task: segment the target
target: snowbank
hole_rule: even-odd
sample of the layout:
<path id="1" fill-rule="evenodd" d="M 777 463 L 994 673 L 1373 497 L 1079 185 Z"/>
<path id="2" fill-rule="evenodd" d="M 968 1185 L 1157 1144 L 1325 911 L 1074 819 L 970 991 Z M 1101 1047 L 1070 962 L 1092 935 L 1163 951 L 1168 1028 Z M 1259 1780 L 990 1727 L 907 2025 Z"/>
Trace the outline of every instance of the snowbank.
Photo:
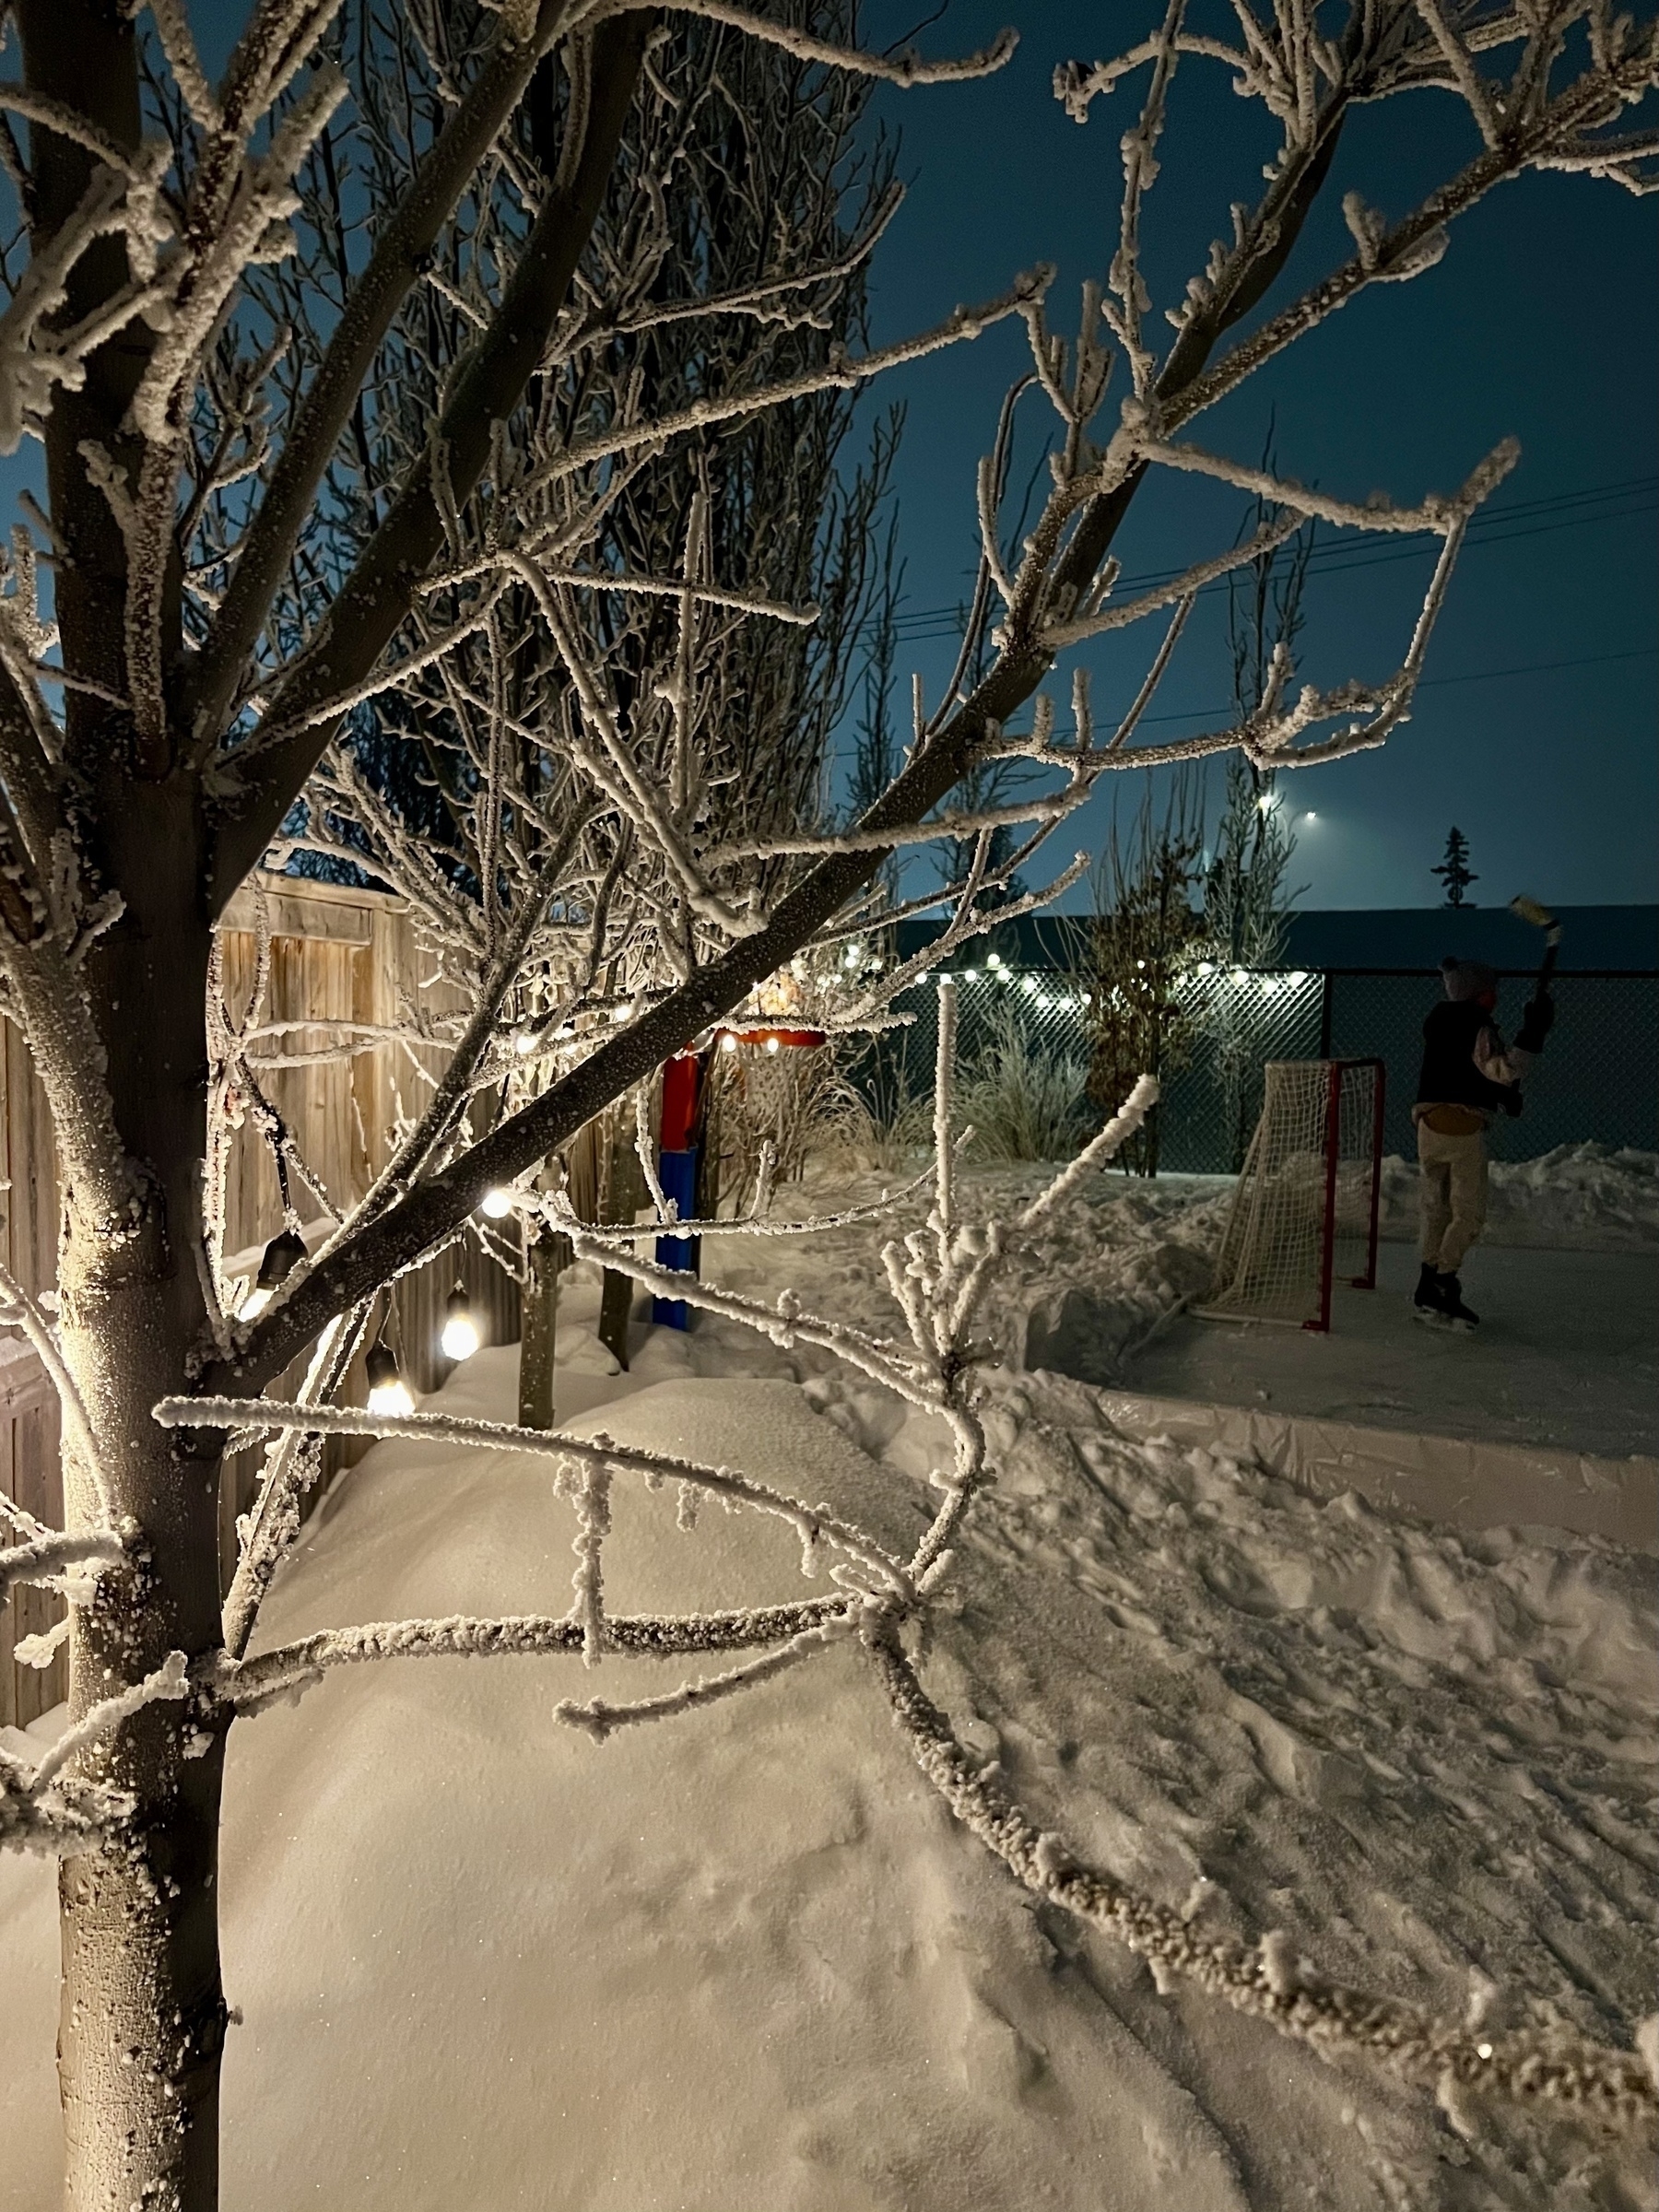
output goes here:
<path id="1" fill-rule="evenodd" d="M 1027 1900 L 951 1821 L 915 1771 L 857 1651 L 846 1645 L 739 1699 L 595 1745 L 551 1717 L 559 1699 L 669 1687 L 655 1667 L 544 1659 L 410 1661 L 346 1671 L 232 1734 L 223 1865 L 227 1994 L 242 2011 L 225 2074 L 226 2212 L 351 2204 L 356 2212 L 939 2212 L 1036 2206 L 1112 2211 L 1527 2212 L 1659 2207 L 1649 2159 L 1505 2113 L 1466 2143 L 1418 2092 L 1313 2053 L 1192 1993 L 1163 1999 L 1127 1957 Z M 1659 1909 L 1649 1804 L 1659 1718 L 1652 1564 L 1590 1539 L 1542 1544 L 1393 1524 L 1350 1497 L 1322 1503 L 1224 1455 L 1124 1440 L 1081 1382 L 990 1371 L 985 1411 L 996 1465 L 924 1667 L 931 1690 L 1046 1823 L 1159 1900 L 1243 1935 L 1274 1928 L 1341 1979 L 1458 2010 L 1478 1975 L 1504 1984 L 1513 2018 L 1551 2016 L 1614 2039 L 1652 2006 Z M 597 1286 L 579 1274 L 560 1309 L 573 1428 L 724 1464 L 868 1518 L 893 1541 L 920 1524 L 930 1423 L 809 1352 L 787 1356 L 721 1324 L 652 1335 L 629 1376 L 615 1375 L 584 1330 Z M 342 1478 L 272 1599 L 261 1640 L 397 1614 L 560 1606 L 569 1593 L 574 1514 L 533 1461 L 383 1443 Z M 0 2125 L 6 2212 L 49 2212 L 57 2192 L 51 1868 L 0 1860 Z M 731 1603 L 808 1593 L 794 1536 L 761 1515 L 705 1507 L 692 1534 L 677 1529 L 674 1497 L 619 1482 L 606 1584 L 614 1605 Z M 876 1236 L 860 1229 L 813 1249 L 708 1247 L 713 1266 L 759 1288 L 794 1280 L 822 1311 L 881 1312 Z M 510 1418 L 514 1355 L 496 1350 L 457 1371 L 443 1407 Z M 1098 1242 L 1098 1215 L 1062 1232 Z"/>
<path id="2" fill-rule="evenodd" d="M 1651 1249 L 1659 1244 L 1659 1152 L 1586 1142 L 1560 1147 L 1529 1160 L 1491 1162 L 1485 1241 L 1495 1244 L 1583 1250 Z M 1392 1239 L 1415 1239 L 1418 1220 L 1418 1171 L 1416 1163 L 1392 1155 L 1383 1162 L 1382 1233 Z"/>

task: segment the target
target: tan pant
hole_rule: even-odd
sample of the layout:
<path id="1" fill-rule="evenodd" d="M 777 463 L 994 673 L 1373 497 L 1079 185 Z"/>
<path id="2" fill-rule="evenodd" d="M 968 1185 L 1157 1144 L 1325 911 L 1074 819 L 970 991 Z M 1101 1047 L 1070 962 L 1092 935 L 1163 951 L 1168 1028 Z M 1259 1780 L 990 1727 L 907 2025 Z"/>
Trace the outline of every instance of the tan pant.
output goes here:
<path id="1" fill-rule="evenodd" d="M 1419 1121 L 1417 1126 L 1420 1177 L 1420 1251 L 1423 1260 L 1442 1273 L 1454 1273 L 1484 1226 L 1487 1198 L 1488 1165 L 1483 1132 L 1454 1135 L 1439 1133 Z"/>

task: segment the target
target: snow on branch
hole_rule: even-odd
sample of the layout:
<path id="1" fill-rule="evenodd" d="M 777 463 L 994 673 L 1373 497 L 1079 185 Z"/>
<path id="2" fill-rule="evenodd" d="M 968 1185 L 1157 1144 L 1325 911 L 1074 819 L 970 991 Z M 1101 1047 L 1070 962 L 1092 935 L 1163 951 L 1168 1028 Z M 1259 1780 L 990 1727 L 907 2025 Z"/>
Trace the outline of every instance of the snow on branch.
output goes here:
<path id="1" fill-rule="evenodd" d="M 110 1528 L 83 1533 L 49 1532 L 0 1553 L 0 1602 L 14 1584 L 47 1587 L 61 1591 L 84 1589 L 88 1577 L 85 1571 L 120 1564 L 126 1551 L 121 1536 Z"/>
<path id="2" fill-rule="evenodd" d="M 1124 1142 L 1138 1131 L 1160 1095 L 1157 1077 L 1142 1073 L 1124 1102 L 1075 1158 L 1017 1218 L 1018 1233 L 1027 1234 L 1065 1198 L 1072 1194 L 1087 1173 L 1115 1157 Z"/>
<path id="3" fill-rule="evenodd" d="M 1265 524 L 1246 542 L 1187 568 L 1177 577 L 1118 606 L 1091 612 L 1080 618 L 1046 626 L 1042 642 L 1050 651 L 1058 652 L 1110 631 L 1132 626 L 1151 614 L 1191 598 L 1209 583 L 1271 553 L 1304 526 L 1304 517 L 1290 512 Z"/>
<path id="4" fill-rule="evenodd" d="M 933 328 L 856 358 L 837 347 L 826 367 L 742 392 L 699 400 L 683 408 L 571 441 L 560 452 L 528 473 L 516 488 L 521 497 L 634 448 L 660 448 L 672 440 L 701 429 L 726 423 L 829 390 L 852 391 L 884 372 L 978 335 L 1006 317 L 1023 312 L 1027 301 L 1045 292 L 1053 276 L 1053 267 L 1043 265 L 1018 278 L 1012 290 L 980 307 L 959 307 Z"/>
<path id="5" fill-rule="evenodd" d="M 982 78 L 1001 69 L 1011 57 L 1019 41 L 1017 30 L 1004 29 L 989 47 L 961 57 L 930 62 L 911 51 L 886 55 L 822 40 L 800 29 L 731 5 L 729 0 L 667 0 L 669 12 L 696 16 L 725 25 L 803 60 L 842 69 L 903 88 Z M 583 18 L 587 24 L 627 11 L 631 5 L 645 6 L 645 0 L 603 0 Z"/>
<path id="6" fill-rule="evenodd" d="M 453 1443 L 475 1449 L 509 1452 L 603 1469 L 624 1469 L 682 1482 L 786 1520 L 803 1538 L 822 1537 L 870 1570 L 888 1586 L 903 1594 L 910 1587 L 902 1566 L 871 1537 L 830 1513 L 727 1469 L 710 1467 L 673 1455 L 642 1453 L 618 1446 L 602 1437 L 590 1441 L 464 1417 L 429 1414 L 384 1415 L 346 1406 L 297 1406 L 280 1400 L 173 1397 L 159 1401 L 152 1416 L 163 1428 L 263 1429 Z"/>
<path id="7" fill-rule="evenodd" d="M 80 1754 L 152 1702 L 182 1700 L 193 1695 L 185 1653 L 174 1650 L 159 1666 L 135 1685 L 92 1706 L 83 1718 L 56 1740 L 32 1766 L 0 1748 L 0 1844 L 66 1856 L 112 1839 L 133 1812 L 131 1794 L 114 1786 L 66 1772 Z"/>
<path id="8" fill-rule="evenodd" d="M 60 1350 L 55 1335 L 45 1314 L 6 1269 L 0 1265 L 0 1323 L 18 1326 L 41 1360 L 57 1394 L 69 1439 L 93 1486 L 105 1520 L 113 1517 L 111 1493 L 85 1404 Z"/>
<path id="9" fill-rule="evenodd" d="M 1199 1934 L 1177 1913 L 1076 1859 L 1057 1835 L 1038 1831 L 989 1770 L 976 1768 L 922 1686 L 889 1619 L 866 1622 L 864 1642 L 917 1764 L 959 1820 L 1036 1896 L 1065 1910 L 1147 1959 L 1161 1992 L 1187 1982 L 1333 2057 L 1350 2051 L 1418 2083 L 1571 2109 L 1577 2114 L 1632 2131 L 1651 2126 L 1659 2114 L 1659 2086 L 1640 2055 L 1556 2034 L 1489 2034 L 1406 2003 L 1331 1983 L 1270 1935 L 1257 1947 Z"/>
<path id="10" fill-rule="evenodd" d="M 239 1662 L 223 1657 L 206 1681 L 206 1689 L 218 1704 L 242 1714 L 256 1712 L 275 1701 L 298 1695 L 335 1667 L 397 1659 L 578 1655 L 583 1651 L 583 1627 L 568 1614 L 479 1618 L 461 1616 L 374 1623 L 328 1630 Z M 786 1605 L 678 1616 L 606 1616 L 606 1648 L 616 1655 L 667 1661 L 691 1654 L 735 1651 L 787 1641 L 841 1614 L 852 1601 L 841 1594 Z"/>
<path id="11" fill-rule="evenodd" d="M 1408 535 L 1434 534 L 1444 537 L 1460 519 L 1466 520 L 1516 466 L 1521 455 L 1520 443 L 1512 438 L 1500 441 L 1453 495 L 1430 494 L 1417 508 L 1398 508 L 1381 494 L 1363 504 L 1344 501 L 1264 469 L 1244 465 L 1194 447 L 1150 440 L 1137 441 L 1142 457 L 1175 470 L 1205 475 L 1302 515 L 1347 528 Z M 1272 548 L 1253 544 L 1249 549 L 1252 559 Z"/>
<path id="12" fill-rule="evenodd" d="M 591 1735 L 600 1745 L 624 1725 L 682 1715 L 767 1681 L 805 1660 L 845 1641 L 857 1623 L 863 1607 L 853 1600 L 824 1619 L 798 1632 L 780 1648 L 712 1677 L 697 1677 L 661 1696 L 620 1705 L 595 1699 L 583 1702 L 562 1700 L 553 1708 L 553 1717 Z"/>

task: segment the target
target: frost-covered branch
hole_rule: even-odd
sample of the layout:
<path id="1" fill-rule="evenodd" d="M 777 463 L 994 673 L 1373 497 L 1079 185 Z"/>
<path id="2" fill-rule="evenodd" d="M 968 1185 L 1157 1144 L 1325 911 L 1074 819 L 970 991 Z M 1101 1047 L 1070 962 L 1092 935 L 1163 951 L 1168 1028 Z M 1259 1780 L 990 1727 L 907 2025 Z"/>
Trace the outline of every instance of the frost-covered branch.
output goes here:
<path id="1" fill-rule="evenodd" d="M 0 1602 L 14 1584 L 30 1585 L 59 1589 L 86 1583 L 87 1571 L 117 1564 L 125 1557 L 122 1537 L 113 1530 L 104 1529 L 83 1533 L 47 1532 L 22 1545 L 0 1551 Z"/>
<path id="2" fill-rule="evenodd" d="M 1398 2000 L 1355 1990 L 1329 1981 L 1273 1934 L 1255 1947 L 1201 1934 L 1178 1914 L 1076 1858 L 1056 1833 L 1039 1831 L 1005 1790 L 993 1771 L 975 1766 L 924 1689 L 889 1622 L 878 1618 L 865 1630 L 865 1644 L 917 1764 L 958 1818 L 1034 1895 L 1071 1913 L 1147 1960 L 1161 1992 L 1187 1982 L 1333 2057 L 1347 2051 L 1422 2084 L 1564 2108 L 1584 2117 L 1632 2131 L 1651 2127 L 1659 2114 L 1659 2086 L 1640 2056 L 1577 2039 L 1523 2031 L 1488 2034 Z"/>
<path id="3" fill-rule="evenodd" d="M 567 1613 L 484 1618 L 462 1616 L 366 1624 L 328 1630 L 238 1662 L 222 1660 L 201 1675 L 197 1684 L 221 1706 L 246 1713 L 300 1692 L 336 1667 L 398 1659 L 580 1655 L 583 1647 L 582 1626 Z M 841 1594 L 782 1606 L 682 1616 L 606 1616 L 606 1645 L 617 1655 L 668 1661 L 700 1653 L 736 1651 L 785 1641 L 842 1613 L 853 1601 Z"/>
<path id="4" fill-rule="evenodd" d="M 674 1455 L 647 1453 L 619 1447 L 602 1437 L 591 1441 L 462 1417 L 428 1414 L 389 1415 L 342 1406 L 297 1406 L 279 1400 L 203 1398 L 163 1398 L 153 1409 L 153 1418 L 164 1428 L 297 1430 L 300 1432 L 449 1442 L 474 1449 L 509 1452 L 599 1469 L 624 1469 L 677 1481 L 784 1519 L 803 1536 L 822 1537 L 878 1575 L 884 1584 L 903 1592 L 908 1584 L 901 1566 L 876 1541 L 829 1512 L 724 1468 L 710 1467 Z"/>
<path id="5" fill-rule="evenodd" d="M 95 1703 L 31 1765 L 0 1749 L 0 1844 L 65 1856 L 114 1840 L 135 1809 L 129 1791 L 66 1771 L 82 1754 L 150 1703 L 182 1700 L 192 1694 L 185 1654 L 176 1650 L 159 1666 L 132 1687 Z"/>
<path id="6" fill-rule="evenodd" d="M 1018 32 L 1005 29 L 989 47 L 961 57 L 930 62 L 910 51 L 893 56 L 819 39 L 799 28 L 731 5 L 729 0 L 665 0 L 670 13 L 698 16 L 734 28 L 762 42 L 776 46 L 799 60 L 844 69 L 903 88 L 975 79 L 998 72 L 1011 57 L 1018 43 Z M 589 21 L 622 12 L 627 6 L 643 6 L 646 0 L 599 0 L 587 18 Z"/>

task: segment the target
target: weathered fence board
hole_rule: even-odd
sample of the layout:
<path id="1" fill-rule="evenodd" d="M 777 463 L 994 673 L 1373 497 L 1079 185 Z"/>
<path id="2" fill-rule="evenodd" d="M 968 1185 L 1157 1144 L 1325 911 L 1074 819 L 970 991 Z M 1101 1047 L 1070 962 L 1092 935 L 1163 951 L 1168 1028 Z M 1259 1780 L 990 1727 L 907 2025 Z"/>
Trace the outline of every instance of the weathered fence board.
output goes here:
<path id="1" fill-rule="evenodd" d="M 351 1057 L 259 1070 L 259 1088 L 292 1134 L 322 1195 L 295 1178 L 291 1195 L 303 1225 L 320 1225 L 360 1198 L 386 1161 L 399 1115 L 418 1116 L 447 1056 L 442 1042 L 413 1043 L 375 1032 L 440 1020 L 462 1004 L 453 988 L 430 979 L 406 911 L 388 896 L 335 885 L 267 878 L 238 894 L 220 931 L 224 990 L 233 1019 L 244 1020 L 256 974 L 259 895 L 271 937 L 270 974 L 251 1056 L 303 1061 L 341 1041 L 338 1030 L 278 1028 L 278 1024 L 360 1023 Z M 54 1285 L 58 1216 L 55 1157 L 45 1099 L 17 1030 L 0 1020 L 0 1138 L 7 1183 L 0 1253 L 16 1279 L 34 1297 Z M 519 1330 L 518 1286 L 469 1238 L 398 1282 L 383 1325 L 414 1390 L 430 1392 L 452 1371 L 438 1347 L 446 1297 L 458 1277 L 465 1283 L 485 1344 L 515 1341 Z M 0 1332 L 0 1488 L 27 1512 L 55 1526 L 63 1514 L 56 1397 L 37 1357 L 15 1330 Z M 17 1664 L 15 1645 L 61 1617 L 62 1602 L 40 1591 L 15 1591 L 0 1606 L 0 1724 L 24 1725 L 67 1694 L 63 1653 L 42 1671 Z M 238 1131 L 227 1175 L 225 1254 L 250 1268 L 282 1224 L 280 1194 L 269 1147 L 248 1115 Z M 227 1573 L 236 1559 L 235 1517 L 250 1505 L 263 1453 L 257 1448 L 228 1461 L 221 1503 L 221 1554 Z M 363 1454 L 362 1440 L 330 1439 L 324 1456 L 325 1477 Z M 346 1393 L 360 1404 L 366 1393 L 359 1366 Z M 302 1362 L 279 1389 L 296 1386 Z"/>

